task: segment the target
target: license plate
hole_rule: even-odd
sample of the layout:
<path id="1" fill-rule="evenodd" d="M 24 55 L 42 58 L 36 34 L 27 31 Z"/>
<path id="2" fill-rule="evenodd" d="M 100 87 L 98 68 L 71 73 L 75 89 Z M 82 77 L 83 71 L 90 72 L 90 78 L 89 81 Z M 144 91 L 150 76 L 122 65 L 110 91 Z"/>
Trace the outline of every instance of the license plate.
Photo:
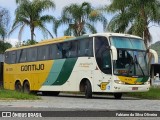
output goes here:
<path id="1" fill-rule="evenodd" d="M 132 87 L 132 90 L 138 90 L 138 87 Z"/>

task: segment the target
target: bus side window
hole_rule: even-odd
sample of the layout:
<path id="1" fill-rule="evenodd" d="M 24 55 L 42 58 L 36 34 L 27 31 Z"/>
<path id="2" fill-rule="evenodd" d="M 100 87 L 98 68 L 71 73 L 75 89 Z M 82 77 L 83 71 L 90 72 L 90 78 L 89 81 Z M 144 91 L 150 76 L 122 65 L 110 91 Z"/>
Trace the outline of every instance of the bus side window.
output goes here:
<path id="1" fill-rule="evenodd" d="M 87 44 L 88 48 L 88 52 L 87 55 L 91 57 L 93 57 L 93 39 L 91 37 L 88 42 L 88 46 Z"/>
<path id="2" fill-rule="evenodd" d="M 21 49 L 20 57 L 19 62 L 26 62 L 26 49 Z"/>
<path id="3" fill-rule="evenodd" d="M 110 74 L 112 73 L 111 66 L 111 58 L 110 51 L 111 50 L 107 49 L 107 45 L 108 47 L 109 45 L 107 38 L 102 36 L 98 36 L 100 37 L 95 37 L 95 55 L 97 63 L 102 72 L 107 73 L 105 74 Z"/>
<path id="4" fill-rule="evenodd" d="M 62 53 L 59 49 L 58 51 L 58 44 L 51 44 L 50 47 L 49 52 L 50 50 L 49 55 L 49 59 L 52 59 L 50 60 L 55 59 L 61 59 L 62 57 Z"/>
<path id="5" fill-rule="evenodd" d="M 89 38 L 88 39 L 80 40 L 79 39 L 78 51 L 78 55 L 79 57 L 84 56 L 88 56 L 92 57 L 93 55 L 93 40 Z"/>
<path id="6" fill-rule="evenodd" d="M 10 55 L 10 52 L 5 52 L 5 63 L 11 63 L 10 57 L 11 59 Z"/>
<path id="7" fill-rule="evenodd" d="M 37 61 L 37 47 L 33 47 L 33 48 L 26 49 L 27 51 L 27 62 L 32 62 Z"/>
<path id="8" fill-rule="evenodd" d="M 103 53 L 102 54 L 102 71 L 108 74 L 111 74 L 112 73 L 111 68 L 111 57 L 110 52 L 111 51 L 107 50 Z"/>
<path id="9" fill-rule="evenodd" d="M 70 56 L 69 52 L 72 46 L 72 43 L 70 42 L 64 42 L 62 45 L 62 57 L 65 58 L 69 58 Z"/>
<path id="10" fill-rule="evenodd" d="M 21 50 L 17 50 L 16 53 L 17 51 L 16 62 L 17 63 L 19 63 L 20 59 Z"/>
<path id="11" fill-rule="evenodd" d="M 38 60 L 41 60 L 39 61 L 44 60 L 48 60 L 49 58 L 49 46 L 47 45 L 43 46 L 38 47 L 38 53 L 37 57 L 38 55 Z"/>
<path id="12" fill-rule="evenodd" d="M 71 44 L 71 46 L 67 53 L 68 53 L 68 57 L 70 58 L 77 57 L 77 41 L 72 41 Z"/>
<path id="13" fill-rule="evenodd" d="M 11 58 L 10 57 L 11 61 L 9 62 L 13 64 L 16 63 L 16 51 L 12 51 L 10 54 L 12 55 L 10 56 Z"/>

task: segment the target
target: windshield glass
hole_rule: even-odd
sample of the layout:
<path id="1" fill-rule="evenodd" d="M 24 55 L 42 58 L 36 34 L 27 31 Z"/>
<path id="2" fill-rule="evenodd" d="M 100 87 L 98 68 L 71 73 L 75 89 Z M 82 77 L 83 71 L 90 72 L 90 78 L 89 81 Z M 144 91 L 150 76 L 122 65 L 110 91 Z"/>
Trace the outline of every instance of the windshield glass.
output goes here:
<path id="1" fill-rule="evenodd" d="M 142 50 L 146 50 L 144 43 L 145 42 L 141 39 L 133 38 L 122 37 L 112 36 L 111 38 L 110 36 L 111 45 L 115 46 L 117 48 L 135 49 Z"/>
<path id="2" fill-rule="evenodd" d="M 115 61 L 114 62 L 114 74 L 126 76 L 147 76 L 149 75 L 148 70 L 148 54 L 144 51 L 131 50 L 121 49 L 117 49 L 118 56 L 117 57 L 119 58 Z"/>

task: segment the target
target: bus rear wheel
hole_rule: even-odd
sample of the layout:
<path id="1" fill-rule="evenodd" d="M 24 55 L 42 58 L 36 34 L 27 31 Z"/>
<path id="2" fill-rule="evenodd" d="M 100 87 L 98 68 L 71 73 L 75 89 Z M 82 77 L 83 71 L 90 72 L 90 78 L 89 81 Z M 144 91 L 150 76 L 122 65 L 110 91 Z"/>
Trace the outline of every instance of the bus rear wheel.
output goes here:
<path id="1" fill-rule="evenodd" d="M 23 92 L 26 93 L 28 93 L 29 95 L 30 91 L 30 85 L 28 81 L 24 82 L 23 88 Z"/>
<path id="2" fill-rule="evenodd" d="M 122 95 L 122 93 L 114 93 L 115 100 L 116 99 L 121 99 Z"/>
<path id="3" fill-rule="evenodd" d="M 22 86 L 20 82 L 21 81 L 17 81 L 15 84 L 15 90 L 19 92 L 21 92 L 22 88 Z"/>
<path id="4" fill-rule="evenodd" d="M 91 83 L 87 80 L 85 84 L 85 96 L 88 100 L 88 98 L 92 98 L 92 90 Z"/>

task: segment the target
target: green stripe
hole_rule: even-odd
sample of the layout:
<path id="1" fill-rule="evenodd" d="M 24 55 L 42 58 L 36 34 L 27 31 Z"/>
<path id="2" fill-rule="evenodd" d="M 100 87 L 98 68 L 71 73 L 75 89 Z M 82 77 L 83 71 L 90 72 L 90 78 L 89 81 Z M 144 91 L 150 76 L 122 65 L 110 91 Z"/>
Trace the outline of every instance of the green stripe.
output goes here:
<path id="1" fill-rule="evenodd" d="M 69 78 L 72 72 L 74 67 L 77 60 L 77 58 L 68 58 L 70 59 L 66 59 L 65 63 L 64 63 L 61 71 L 57 79 L 52 85 L 63 85 Z"/>
<path id="2" fill-rule="evenodd" d="M 59 75 L 59 73 L 60 73 L 65 62 L 65 59 L 61 59 L 59 60 L 55 60 L 53 65 L 52 66 L 51 70 L 47 78 L 47 80 L 42 84 L 45 85 L 52 85 L 57 79 Z"/>
<path id="3" fill-rule="evenodd" d="M 139 78 L 138 77 L 137 82 L 148 82 L 146 81 L 150 78 L 146 76 L 147 77 Z"/>

